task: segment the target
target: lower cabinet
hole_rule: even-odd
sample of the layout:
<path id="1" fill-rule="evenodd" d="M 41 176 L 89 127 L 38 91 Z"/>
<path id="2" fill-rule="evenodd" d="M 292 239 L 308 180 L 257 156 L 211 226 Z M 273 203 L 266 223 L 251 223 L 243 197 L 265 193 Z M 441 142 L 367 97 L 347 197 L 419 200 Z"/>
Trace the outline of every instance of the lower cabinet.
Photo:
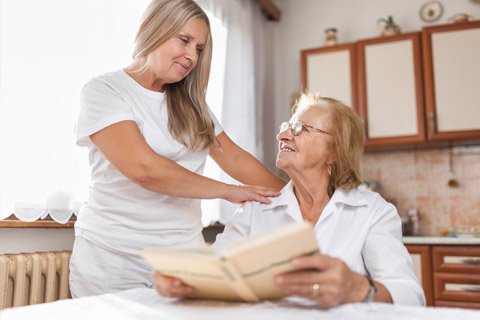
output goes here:
<path id="1" fill-rule="evenodd" d="M 406 245 L 411 257 L 417 278 L 422 286 L 425 294 L 426 302 L 427 306 L 433 306 L 433 281 L 432 272 L 431 265 L 432 267 L 431 256 L 431 247 L 427 245 Z"/>
<path id="2" fill-rule="evenodd" d="M 460 246 L 462 245 L 406 245 L 411 256 L 417 276 L 424 290 L 426 297 L 427 305 L 432 306 L 459 307 L 480 309 L 480 246 L 474 245 Z"/>

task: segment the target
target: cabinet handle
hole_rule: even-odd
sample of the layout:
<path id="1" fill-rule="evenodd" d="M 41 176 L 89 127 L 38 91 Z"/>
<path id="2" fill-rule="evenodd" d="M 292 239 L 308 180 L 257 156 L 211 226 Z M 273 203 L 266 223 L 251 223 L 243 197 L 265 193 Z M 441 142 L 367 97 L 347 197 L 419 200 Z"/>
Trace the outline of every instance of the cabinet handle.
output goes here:
<path id="1" fill-rule="evenodd" d="M 470 292 L 480 293 L 480 285 L 461 284 L 453 283 L 446 283 L 445 286 L 445 290 L 457 291 Z"/>
<path id="2" fill-rule="evenodd" d="M 475 257 L 457 256 L 444 256 L 443 261 L 446 263 L 457 263 L 473 265 L 480 265 L 480 257 Z"/>
<path id="3" fill-rule="evenodd" d="M 430 127 L 433 129 L 431 130 L 435 132 L 437 131 L 436 129 L 435 114 L 432 110 L 429 115 Z"/>

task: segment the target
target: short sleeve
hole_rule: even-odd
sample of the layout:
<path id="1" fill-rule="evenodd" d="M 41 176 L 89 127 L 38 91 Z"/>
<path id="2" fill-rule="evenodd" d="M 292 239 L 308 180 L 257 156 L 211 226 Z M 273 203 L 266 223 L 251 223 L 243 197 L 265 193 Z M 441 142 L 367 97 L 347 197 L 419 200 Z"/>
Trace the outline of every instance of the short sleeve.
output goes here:
<path id="1" fill-rule="evenodd" d="M 217 136 L 222 132 L 224 131 L 223 128 L 218 120 L 212 111 L 209 108 L 209 112 L 213 122 L 214 126 L 215 137 L 216 136 Z"/>
<path id="2" fill-rule="evenodd" d="M 81 95 L 81 103 L 79 115 L 75 127 L 76 144 L 82 147 L 91 145 L 90 135 L 118 122 L 128 120 L 135 120 L 133 112 L 129 106 L 120 96 L 115 90 L 106 83 L 94 78 L 84 86 Z"/>

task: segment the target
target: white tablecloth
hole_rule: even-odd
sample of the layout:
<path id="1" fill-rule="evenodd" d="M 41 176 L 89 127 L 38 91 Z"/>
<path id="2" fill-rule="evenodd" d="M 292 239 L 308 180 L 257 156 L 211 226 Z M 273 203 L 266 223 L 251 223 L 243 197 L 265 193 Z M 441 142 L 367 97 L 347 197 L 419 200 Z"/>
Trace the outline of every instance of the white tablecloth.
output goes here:
<path id="1" fill-rule="evenodd" d="M 237 320 L 265 320 L 272 319 L 277 320 L 330 319 L 414 320 L 418 319 L 425 320 L 435 319 L 442 320 L 480 320 L 480 311 L 449 308 L 430 308 L 395 306 L 386 304 L 375 303 L 369 304 L 351 304 L 327 310 L 322 310 L 303 300 L 297 299 L 289 299 L 273 302 L 264 302 L 256 304 L 236 303 L 196 300 L 179 300 L 160 297 L 153 289 L 136 289 L 113 294 L 102 295 L 70 300 L 63 300 L 51 303 L 8 309 L 0 311 L 0 320 L 73 320 L 77 319 L 86 320 L 103 319 L 127 320 L 140 319 L 144 320 L 183 319 L 198 319 L 213 320 L 218 319 Z"/>

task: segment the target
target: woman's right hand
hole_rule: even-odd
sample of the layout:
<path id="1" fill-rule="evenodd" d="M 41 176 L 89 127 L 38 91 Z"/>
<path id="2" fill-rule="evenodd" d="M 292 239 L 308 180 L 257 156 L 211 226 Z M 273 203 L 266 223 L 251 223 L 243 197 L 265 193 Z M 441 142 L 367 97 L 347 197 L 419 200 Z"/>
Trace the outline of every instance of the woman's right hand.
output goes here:
<path id="1" fill-rule="evenodd" d="M 190 286 L 182 282 L 180 279 L 168 276 L 163 275 L 158 272 L 154 272 L 152 276 L 154 283 L 155 288 L 160 295 L 168 297 L 183 298 L 187 296 L 193 292 L 193 288 Z"/>
<path id="2" fill-rule="evenodd" d="M 255 201 L 267 204 L 272 203 L 267 197 L 276 197 L 280 195 L 280 191 L 268 187 L 260 186 L 240 185 L 236 186 L 234 185 L 230 185 L 225 189 L 225 193 L 222 198 L 233 203 L 241 204 L 247 201 Z"/>

